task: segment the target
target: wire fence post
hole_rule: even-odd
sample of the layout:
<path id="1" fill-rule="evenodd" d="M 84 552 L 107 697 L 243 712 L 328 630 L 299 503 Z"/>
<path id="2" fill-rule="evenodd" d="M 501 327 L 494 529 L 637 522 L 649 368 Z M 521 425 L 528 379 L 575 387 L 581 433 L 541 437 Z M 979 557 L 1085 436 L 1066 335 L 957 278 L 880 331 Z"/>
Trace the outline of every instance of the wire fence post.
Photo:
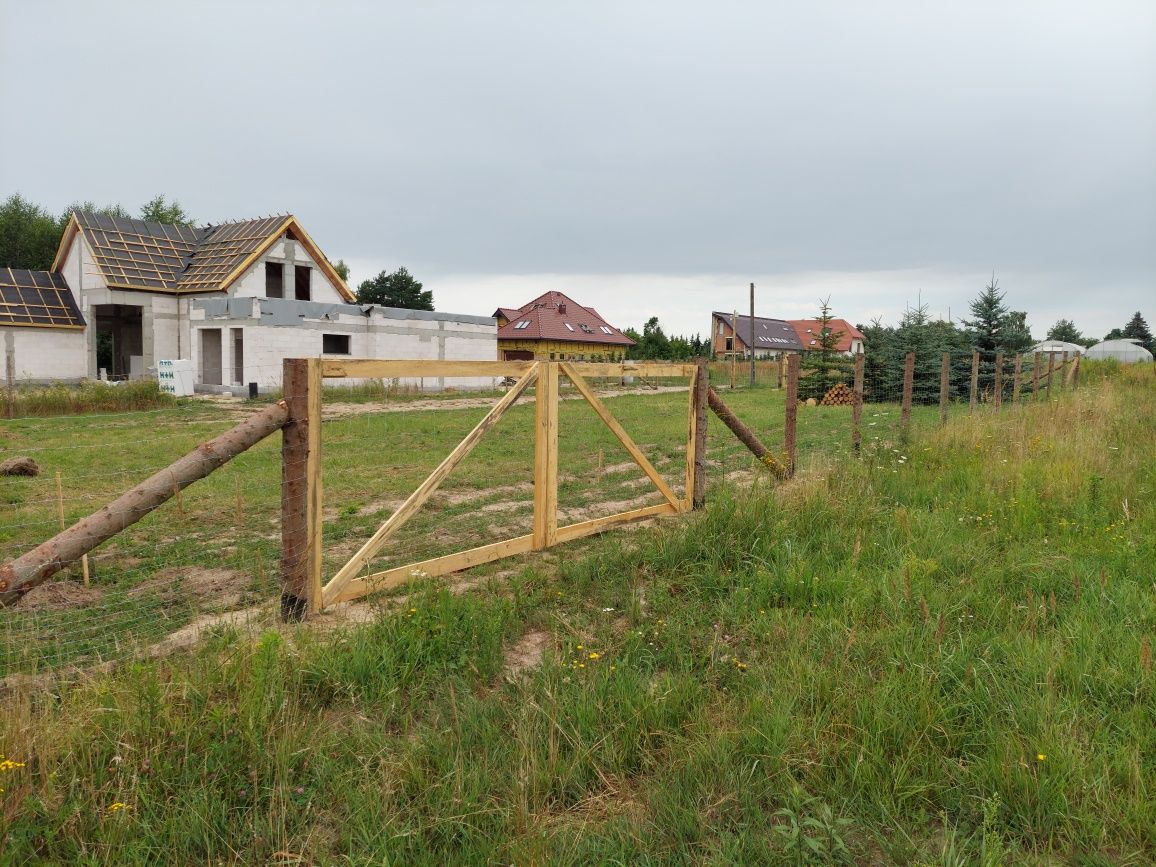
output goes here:
<path id="1" fill-rule="evenodd" d="M 1060 367 L 1061 373 L 1060 377 L 1059 390 L 1063 391 L 1066 387 L 1067 366 L 1069 362 L 1069 354 L 1066 349 L 1062 354 L 1062 358 Z"/>
<path id="2" fill-rule="evenodd" d="M 1047 379 L 1046 386 L 1048 398 L 1050 401 L 1054 392 L 1053 383 L 1053 379 L 1055 368 L 1055 360 L 1056 354 L 1053 350 L 1048 353 L 1048 364 L 1046 377 Z"/>
<path id="3" fill-rule="evenodd" d="M 972 360 L 970 388 L 969 413 L 974 413 L 977 406 L 980 357 L 978 350 L 974 350 L 972 356 Z"/>
<path id="4" fill-rule="evenodd" d="M 692 384 L 691 395 L 691 425 L 690 440 L 691 452 L 688 456 L 686 497 L 692 509 L 701 509 L 705 503 L 706 473 L 707 418 L 709 383 L 709 367 L 705 359 L 699 359 Z"/>
<path id="5" fill-rule="evenodd" d="M 784 450 L 786 454 L 786 474 L 788 478 L 793 477 L 796 468 L 797 450 L 796 430 L 797 426 L 799 366 L 800 356 L 796 353 L 791 353 L 787 359 L 787 380 L 785 402 Z"/>
<path id="6" fill-rule="evenodd" d="M 321 359 L 285 359 L 283 365 L 283 391 L 288 410 L 288 421 L 283 429 L 282 446 L 282 496 L 281 617 L 284 622 L 300 621 L 321 609 L 321 541 L 322 519 L 321 456 Z"/>
<path id="7" fill-rule="evenodd" d="M 14 419 L 16 406 L 15 389 L 15 361 L 14 350 L 10 345 L 6 350 L 5 356 L 6 378 L 6 414 L 8 419 Z"/>
<path id="8" fill-rule="evenodd" d="M 855 357 L 852 414 L 852 443 L 854 452 L 859 453 L 861 449 L 861 424 L 864 388 L 864 377 L 865 357 L 863 352 L 858 352 Z"/>
<path id="9" fill-rule="evenodd" d="M 942 355 L 940 377 L 939 399 L 940 421 L 941 426 L 946 425 L 948 420 L 948 411 L 950 380 L 950 372 L 951 358 L 950 353 L 944 352 Z"/>
<path id="10" fill-rule="evenodd" d="M 997 352 L 995 363 L 995 375 L 993 401 L 993 407 L 996 412 L 1000 411 L 1002 407 L 1003 371 L 1004 357 L 1002 352 Z"/>
<path id="11" fill-rule="evenodd" d="M 905 357 L 904 366 L 903 387 L 901 409 L 901 437 L 905 442 L 909 436 L 914 377 L 915 352 L 908 352 Z"/>
<path id="12" fill-rule="evenodd" d="M 1018 405 L 1021 398 L 1023 353 L 1017 353 L 1015 357 L 1013 377 L 1013 388 L 1012 399 L 1013 405 Z"/>
<path id="13" fill-rule="evenodd" d="M 1082 352 L 1077 351 L 1074 358 L 1073 367 L 1070 375 L 1071 379 L 1071 384 L 1073 388 L 1078 388 L 1079 382 L 1079 375 Z"/>
<path id="14" fill-rule="evenodd" d="M 1040 370 L 1042 363 L 1042 353 L 1038 351 L 1034 353 L 1032 375 L 1032 392 L 1033 400 L 1038 400 L 1039 394 Z"/>

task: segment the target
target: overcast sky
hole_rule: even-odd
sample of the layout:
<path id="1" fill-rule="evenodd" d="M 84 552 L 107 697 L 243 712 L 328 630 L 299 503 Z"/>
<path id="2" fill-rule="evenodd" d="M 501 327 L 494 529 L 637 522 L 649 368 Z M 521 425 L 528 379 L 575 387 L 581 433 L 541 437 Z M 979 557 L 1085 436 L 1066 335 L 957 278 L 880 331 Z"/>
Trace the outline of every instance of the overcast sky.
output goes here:
<path id="1" fill-rule="evenodd" d="M 1098 337 L 1139 309 L 1156 326 L 1156 1 L 827 3 L 375 2 L 71 2 L 0 0 L 0 197 L 16 191 L 54 210 L 85 199 L 137 207 L 159 191 L 176 197 L 202 223 L 292 211 L 331 258 L 350 262 L 354 281 L 404 264 L 433 290 L 437 309 L 485 315 L 553 288 L 567 292 L 624 328 L 657 313 L 669 332 L 706 331 L 711 309 L 747 309 L 747 283 L 756 282 L 760 315 L 811 316 L 823 296 L 848 320 L 895 319 L 920 296 L 934 314 L 960 316 L 994 270 L 1014 309 L 1025 309 L 1038 337 L 1061 315 Z"/>

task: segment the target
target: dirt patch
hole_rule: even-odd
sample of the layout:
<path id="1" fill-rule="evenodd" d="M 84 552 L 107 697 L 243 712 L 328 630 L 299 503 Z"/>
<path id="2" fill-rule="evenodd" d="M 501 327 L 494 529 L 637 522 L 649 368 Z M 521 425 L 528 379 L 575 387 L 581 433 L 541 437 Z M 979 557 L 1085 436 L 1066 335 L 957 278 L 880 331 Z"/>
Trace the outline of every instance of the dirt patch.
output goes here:
<path id="1" fill-rule="evenodd" d="M 20 599 L 14 607 L 16 610 L 35 611 L 59 610 L 84 605 L 92 604 L 100 600 L 103 594 L 98 588 L 86 587 L 76 582 L 64 580 L 43 583 L 33 588 Z"/>
<path id="2" fill-rule="evenodd" d="M 480 499 L 492 497 L 498 495 L 523 494 L 533 494 L 533 482 L 523 482 L 515 485 L 493 487 L 480 490 L 471 490 L 440 492 L 434 496 L 439 500 L 453 506 L 473 502 Z"/>
<path id="3" fill-rule="evenodd" d="M 657 490 L 632 499 L 596 503 L 586 507 L 559 509 L 559 523 L 577 523 L 599 517 L 611 515 L 636 509 L 648 505 L 658 505 L 661 495 Z"/>
<path id="4" fill-rule="evenodd" d="M 480 507 L 480 511 L 484 513 L 488 513 L 509 511 L 519 509 L 531 508 L 533 505 L 532 501 L 502 501 L 484 505 Z"/>
<path id="5" fill-rule="evenodd" d="M 365 504 L 357 510 L 357 515 L 362 516 L 372 515 L 387 510 L 391 513 L 395 512 L 406 501 L 403 499 L 378 499 Z"/>
<path id="6" fill-rule="evenodd" d="M 535 668 L 540 664 L 544 655 L 552 640 L 549 634 L 542 631 L 531 631 L 523 636 L 515 645 L 506 650 L 504 656 L 503 677 L 510 681 L 516 680 L 526 672 Z"/>
<path id="7" fill-rule="evenodd" d="M 170 599 L 185 598 L 195 598 L 206 610 L 218 610 L 234 607 L 241 602 L 243 592 L 248 588 L 250 581 L 249 576 L 235 570 L 220 568 L 188 567 L 162 570 L 146 581 L 128 591 L 130 598 L 154 594 Z"/>

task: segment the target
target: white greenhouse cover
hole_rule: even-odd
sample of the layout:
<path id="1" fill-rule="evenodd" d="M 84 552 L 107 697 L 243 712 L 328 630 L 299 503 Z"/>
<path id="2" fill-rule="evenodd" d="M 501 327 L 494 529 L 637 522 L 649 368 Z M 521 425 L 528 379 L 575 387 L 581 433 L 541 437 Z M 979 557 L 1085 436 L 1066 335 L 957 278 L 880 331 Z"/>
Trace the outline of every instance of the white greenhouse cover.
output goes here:
<path id="1" fill-rule="evenodd" d="M 1126 363 L 1153 361 L 1153 354 L 1139 344 L 1135 339 L 1114 339 L 1101 342 L 1088 349 L 1085 354 L 1086 358 L 1096 360 L 1113 359 Z"/>

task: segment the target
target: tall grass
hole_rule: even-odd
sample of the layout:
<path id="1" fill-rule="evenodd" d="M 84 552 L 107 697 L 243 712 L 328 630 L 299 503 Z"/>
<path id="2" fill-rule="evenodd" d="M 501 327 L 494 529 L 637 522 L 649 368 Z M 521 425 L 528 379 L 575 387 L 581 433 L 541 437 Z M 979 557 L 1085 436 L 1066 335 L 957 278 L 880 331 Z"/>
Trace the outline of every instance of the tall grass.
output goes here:
<path id="1" fill-rule="evenodd" d="M 882 445 L 782 486 L 715 492 L 705 512 L 632 535 L 610 534 L 465 595 L 421 584 L 370 624 L 328 633 L 297 628 L 251 638 L 227 631 L 191 656 L 142 662 L 53 692 L 12 692 L 0 717 L 0 752 L 23 765 L 1 772 L 3 853 L 12 862 L 99 863 L 694 864 L 1149 864 L 1156 858 L 1156 701 L 1151 660 L 1156 604 L 1151 564 L 1156 561 L 1156 394 L 1150 378 L 1126 372 L 1073 395 L 1002 413 L 980 412 L 898 450 Z M 537 667 L 509 680 L 502 675 L 506 648 L 533 631 L 546 634 L 547 651 Z"/>
<path id="2" fill-rule="evenodd" d="M 76 385 L 22 386 L 15 389 L 10 400 L 6 392 L 3 400 L 4 408 L 14 418 L 37 417 L 146 410 L 171 406 L 177 402 L 176 398 L 161 391 L 156 381 L 148 379 L 115 383 L 85 381 Z"/>

